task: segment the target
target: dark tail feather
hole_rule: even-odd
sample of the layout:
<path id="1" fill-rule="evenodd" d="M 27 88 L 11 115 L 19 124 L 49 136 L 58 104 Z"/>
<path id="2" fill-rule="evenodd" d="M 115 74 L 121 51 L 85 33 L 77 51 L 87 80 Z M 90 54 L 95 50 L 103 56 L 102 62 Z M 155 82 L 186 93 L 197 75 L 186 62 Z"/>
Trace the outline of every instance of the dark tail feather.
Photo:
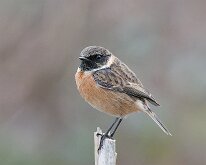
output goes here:
<path id="1" fill-rule="evenodd" d="M 145 113 L 149 115 L 160 128 L 168 135 L 172 136 L 172 135 L 166 127 L 157 116 L 155 113 L 148 108 L 147 110 L 144 110 Z"/>

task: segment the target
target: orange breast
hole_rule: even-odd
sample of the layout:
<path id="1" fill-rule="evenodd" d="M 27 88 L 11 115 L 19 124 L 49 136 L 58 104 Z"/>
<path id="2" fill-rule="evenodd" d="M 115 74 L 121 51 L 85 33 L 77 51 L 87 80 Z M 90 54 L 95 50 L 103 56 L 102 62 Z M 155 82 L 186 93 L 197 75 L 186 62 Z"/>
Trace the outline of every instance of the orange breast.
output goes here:
<path id="1" fill-rule="evenodd" d="M 138 109 L 135 103 L 130 97 L 123 93 L 115 92 L 99 87 L 94 80 L 92 75 L 79 71 L 78 71 L 75 76 L 77 87 L 82 97 L 93 107 L 101 111 L 109 114 L 115 116 L 124 116 L 128 114 L 133 112 L 138 111 Z"/>

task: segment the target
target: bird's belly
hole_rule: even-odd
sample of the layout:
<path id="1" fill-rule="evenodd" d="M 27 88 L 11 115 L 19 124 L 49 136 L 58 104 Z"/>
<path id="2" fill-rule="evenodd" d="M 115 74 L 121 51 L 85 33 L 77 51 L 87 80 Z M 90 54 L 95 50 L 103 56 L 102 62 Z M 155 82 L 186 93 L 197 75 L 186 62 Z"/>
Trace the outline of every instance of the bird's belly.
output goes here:
<path id="1" fill-rule="evenodd" d="M 134 100 L 125 94 L 124 93 L 114 92 L 110 90 L 99 87 L 96 83 L 93 78 L 94 77 L 90 75 L 82 78 L 81 81 L 77 82 L 78 89 L 81 95 L 90 105 L 96 109 L 111 115 L 116 116 L 124 116 L 130 113 L 138 111 L 138 108 Z"/>

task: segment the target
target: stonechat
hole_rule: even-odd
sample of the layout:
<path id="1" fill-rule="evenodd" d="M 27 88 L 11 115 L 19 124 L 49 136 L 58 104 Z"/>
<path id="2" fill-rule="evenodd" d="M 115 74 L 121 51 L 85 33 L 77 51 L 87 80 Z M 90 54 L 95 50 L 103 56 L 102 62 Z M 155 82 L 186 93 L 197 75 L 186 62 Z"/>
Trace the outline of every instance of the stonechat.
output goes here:
<path id="1" fill-rule="evenodd" d="M 149 102 L 155 106 L 159 106 L 159 105 L 153 96 L 143 86 L 141 82 L 134 73 L 127 65 L 122 62 L 116 57 L 108 50 L 102 47 L 98 46 L 90 46 L 85 48 L 81 51 L 79 59 L 82 61 L 75 75 L 76 84 L 80 94 L 92 107 L 100 111 L 116 117 L 113 123 L 106 132 L 101 138 L 99 148 L 100 150 L 102 146 L 104 139 L 113 137 L 118 127 L 122 121 L 124 117 L 133 112 L 144 112 L 152 118 L 156 124 L 168 135 L 172 135 L 168 130 L 163 124 L 157 116 L 150 108 L 148 104 Z M 110 132 L 113 128 L 113 130 L 110 134 Z"/>

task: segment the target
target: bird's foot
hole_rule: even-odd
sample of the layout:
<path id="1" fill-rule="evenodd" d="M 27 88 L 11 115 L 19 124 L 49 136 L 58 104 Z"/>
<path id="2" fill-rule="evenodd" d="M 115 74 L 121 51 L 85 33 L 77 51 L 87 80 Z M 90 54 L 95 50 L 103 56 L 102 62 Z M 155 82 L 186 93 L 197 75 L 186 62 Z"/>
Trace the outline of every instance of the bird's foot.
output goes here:
<path id="1" fill-rule="evenodd" d="M 101 136 L 100 143 L 99 142 L 98 154 L 99 152 L 102 148 L 103 147 L 103 143 L 106 138 L 113 139 L 110 135 L 106 134 L 103 134 L 97 133 L 97 136 Z"/>

